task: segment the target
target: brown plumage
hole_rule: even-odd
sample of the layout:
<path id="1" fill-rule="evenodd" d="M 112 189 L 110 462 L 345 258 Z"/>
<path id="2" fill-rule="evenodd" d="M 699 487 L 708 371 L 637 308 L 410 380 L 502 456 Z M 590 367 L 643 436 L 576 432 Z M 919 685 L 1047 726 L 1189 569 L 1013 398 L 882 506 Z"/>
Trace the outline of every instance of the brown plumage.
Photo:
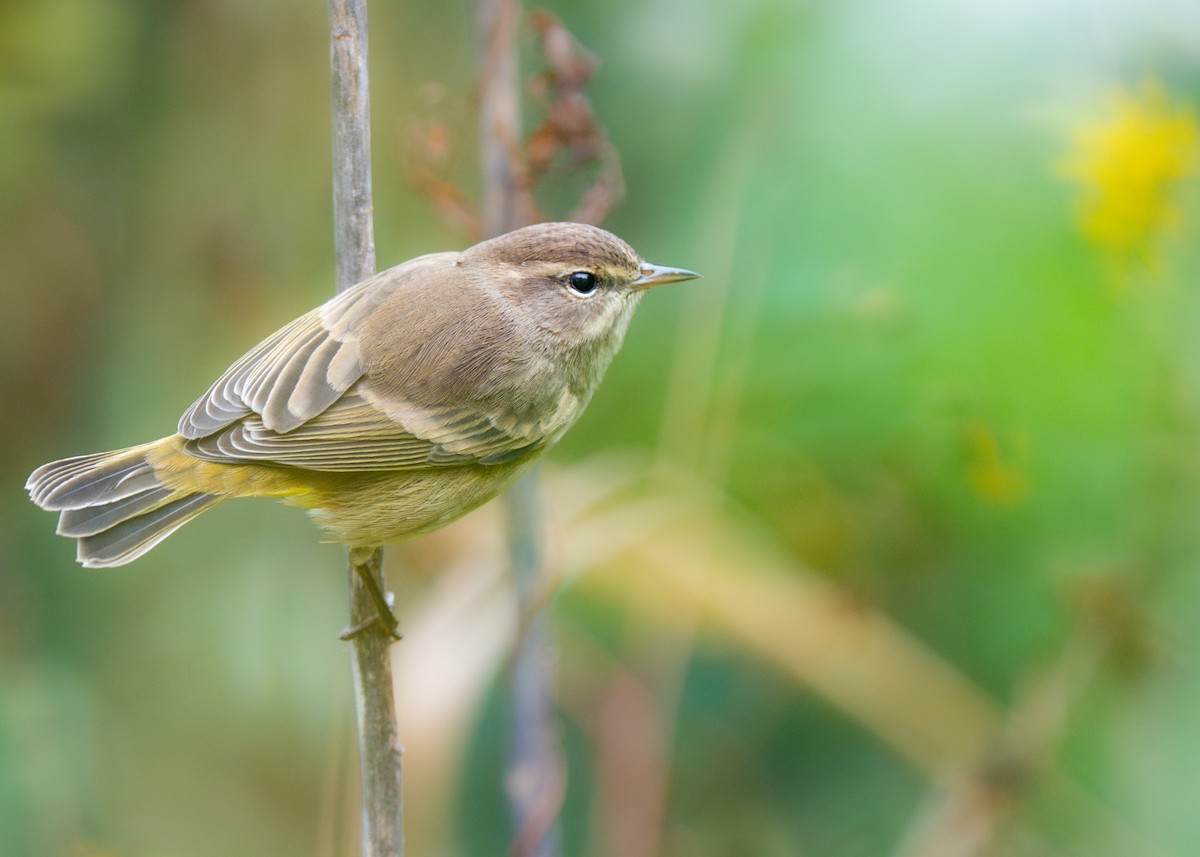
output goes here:
<path id="1" fill-rule="evenodd" d="M 496 495 L 563 434 L 581 413 L 621 343 L 630 317 L 646 287 L 697 277 L 691 272 L 648 265 L 624 242 L 604 230 L 579 224 L 547 223 L 520 229 L 462 251 L 422 256 L 382 272 L 286 325 L 235 362 L 181 417 L 176 434 L 142 446 L 53 462 L 34 471 L 26 485 L 37 505 L 61 512 L 58 533 L 78 539 L 78 561 L 92 567 L 121 565 L 139 556 L 202 511 L 231 496 L 273 496 L 308 509 L 329 539 L 366 548 L 437 529 Z"/>

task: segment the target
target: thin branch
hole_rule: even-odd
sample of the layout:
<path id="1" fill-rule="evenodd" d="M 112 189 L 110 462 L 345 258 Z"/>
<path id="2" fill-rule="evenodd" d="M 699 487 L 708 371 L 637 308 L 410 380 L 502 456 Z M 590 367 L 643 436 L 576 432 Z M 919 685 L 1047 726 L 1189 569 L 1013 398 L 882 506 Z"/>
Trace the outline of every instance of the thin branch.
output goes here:
<path id="1" fill-rule="evenodd" d="M 558 816 L 565 788 L 565 765 L 559 745 L 551 693 L 554 653 L 544 615 L 534 610 L 542 564 L 539 536 L 536 470 L 524 476 L 507 495 L 509 554 L 517 591 L 519 614 L 529 621 L 513 652 L 510 680 L 510 715 L 506 789 L 514 833 L 510 852 L 517 857 L 552 857 L 560 852 Z M 482 204 L 484 232 L 491 237 L 540 219 L 533 200 L 530 171 L 521 136 L 516 37 L 521 8 L 517 0 L 476 0 L 476 48 L 483 60 L 479 78 L 479 142 L 484 180 Z"/>
<path id="2" fill-rule="evenodd" d="M 476 50 L 483 59 L 479 77 L 479 141 L 483 172 L 483 224 L 486 235 L 495 236 L 540 219 L 532 200 L 529 170 L 522 150 L 516 40 L 516 33 L 520 17 L 520 4 L 515 0 L 475 0 Z"/>
<path id="3" fill-rule="evenodd" d="M 381 550 L 349 551 L 350 627 L 362 629 L 351 638 L 361 782 L 362 820 L 361 853 L 366 857 L 399 857 L 404 852 L 401 819 L 401 749 L 397 736 L 390 657 L 391 630 L 370 621 L 379 613 L 364 580 L 376 581 L 376 591 L 384 590 Z M 332 75 L 333 191 L 337 291 L 342 291 L 375 273 L 370 164 L 370 124 L 367 63 L 366 0 L 329 0 L 330 44 Z"/>
<path id="4" fill-rule="evenodd" d="M 382 585 L 382 550 L 376 549 L 359 553 L 353 549 L 349 551 L 351 596 L 351 624 L 363 630 L 351 637 L 353 675 L 357 721 L 361 791 L 361 854 L 365 857 L 401 857 L 403 849 L 401 775 L 403 750 L 398 741 L 391 669 L 390 648 L 393 639 L 380 622 L 373 599 L 360 581 L 360 575 L 370 574 Z"/>
<path id="5" fill-rule="evenodd" d="M 332 73 L 333 193 L 336 270 L 336 288 L 339 293 L 375 273 L 372 190 L 370 166 L 370 122 L 367 63 L 366 0 L 329 0 L 330 46 Z"/>
<path id="6" fill-rule="evenodd" d="M 536 470 L 525 475 L 509 491 L 506 497 L 509 555 L 516 588 L 521 631 L 517 636 L 510 666 L 508 748 L 506 788 L 514 835 L 510 853 L 515 857 L 551 857 L 560 853 L 559 813 L 566 789 L 566 769 L 555 719 L 552 684 L 555 671 L 555 652 L 544 609 L 540 531 L 539 485 Z"/>

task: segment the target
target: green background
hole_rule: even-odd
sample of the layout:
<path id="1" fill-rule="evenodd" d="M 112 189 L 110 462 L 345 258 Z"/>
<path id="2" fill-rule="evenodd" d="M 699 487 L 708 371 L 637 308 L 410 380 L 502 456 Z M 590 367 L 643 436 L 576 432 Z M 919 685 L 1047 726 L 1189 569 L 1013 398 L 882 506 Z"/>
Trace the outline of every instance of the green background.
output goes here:
<path id="1" fill-rule="evenodd" d="M 663 574 L 745 576 L 746 589 L 828 584 L 853 612 L 883 618 L 991 705 L 1002 723 L 977 764 L 907 756 L 848 705 L 722 623 L 740 589 L 706 619 L 668 597 L 622 600 L 600 583 L 621 559 L 575 563 L 554 604 L 562 733 L 571 766 L 562 826 L 567 855 L 1190 855 L 1200 849 L 1196 770 L 1200 770 L 1200 338 L 1197 334 L 1200 215 L 1194 161 L 1145 186 L 1175 216 L 1149 220 L 1131 247 L 1102 246 L 1078 227 L 1085 195 L 1063 167 L 1088 129 L 1117 121 L 1116 90 L 1146 102 L 1157 85 L 1169 113 L 1194 135 L 1200 88 L 1200 8 L 1178 2 L 704 2 L 619 0 L 552 7 L 602 62 L 588 94 L 622 159 L 628 194 L 606 223 L 652 261 L 703 271 L 705 279 L 649 295 L 590 410 L 550 457 L 546 478 L 578 492 L 615 452 L 630 478 L 659 467 L 658 491 L 689 509 L 695 483 L 719 499 L 709 524 L 742 560 L 705 570 L 677 550 L 658 553 Z M 0 396 L 0 853 L 18 855 L 352 854 L 356 837 L 341 556 L 296 512 L 261 500 L 218 507 L 127 569 L 85 572 L 19 487 L 30 470 L 48 459 L 136 443 L 171 432 L 178 414 L 247 346 L 332 293 L 326 10 L 321 3 L 34 0 L 0 6 Z M 469 243 L 408 181 L 413 123 L 443 123 L 449 144 L 442 174 L 477 199 L 470 7 L 425 1 L 370 6 L 376 236 L 380 266 Z M 503 812 L 503 651 L 490 652 L 444 790 L 427 786 L 416 758 L 406 783 L 411 818 L 419 854 L 505 854 L 510 838 Z M 389 551 L 412 648 L 440 576 L 462 543 L 497 537 L 494 509 L 472 515 L 448 534 Z M 903 682 L 899 696 L 949 734 L 961 715 Z M 562 217 L 586 176 L 552 178 L 539 195 L 549 215 Z M 637 817 L 646 838 L 630 845 L 623 789 L 662 801 Z M 467 650 L 487 644 L 469 610 L 449 634 Z M 795 581 L 761 577 L 756 550 L 795 571 Z M 465 675 L 455 650 L 433 651 L 437 671 Z M 523 34 L 524 71 L 540 68 L 533 38 Z M 1113 156 L 1135 166 L 1153 160 L 1136 145 Z M 761 618 L 768 640 L 793 633 L 773 616 Z M 622 752 L 650 767 L 625 781 Z M 403 738 L 419 755 L 423 731 Z"/>

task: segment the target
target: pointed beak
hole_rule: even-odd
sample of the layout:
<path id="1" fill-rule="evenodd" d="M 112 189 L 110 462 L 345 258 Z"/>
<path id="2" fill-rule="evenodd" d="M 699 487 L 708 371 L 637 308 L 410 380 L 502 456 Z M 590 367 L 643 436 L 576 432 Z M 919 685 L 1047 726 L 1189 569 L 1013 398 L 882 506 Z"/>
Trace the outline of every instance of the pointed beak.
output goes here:
<path id="1" fill-rule="evenodd" d="M 643 263 L 641 267 L 641 276 L 631 284 L 633 288 L 639 290 L 644 290 L 654 286 L 700 278 L 700 274 L 685 269 L 673 268 Z"/>

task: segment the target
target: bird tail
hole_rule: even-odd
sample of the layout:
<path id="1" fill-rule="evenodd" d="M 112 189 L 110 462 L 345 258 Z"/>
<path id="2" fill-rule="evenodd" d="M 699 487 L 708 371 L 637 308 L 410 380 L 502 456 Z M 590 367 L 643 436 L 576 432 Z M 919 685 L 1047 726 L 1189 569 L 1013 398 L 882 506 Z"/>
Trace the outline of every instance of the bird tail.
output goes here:
<path id="1" fill-rule="evenodd" d="M 57 533 L 77 540 L 77 560 L 86 567 L 109 567 L 123 565 L 142 555 L 181 526 L 221 500 L 221 495 L 168 486 L 160 479 L 152 462 L 179 445 L 176 438 L 167 438 L 147 444 L 115 451 L 69 458 L 43 465 L 32 473 L 25 485 L 34 503 L 45 509 L 61 512 Z"/>

